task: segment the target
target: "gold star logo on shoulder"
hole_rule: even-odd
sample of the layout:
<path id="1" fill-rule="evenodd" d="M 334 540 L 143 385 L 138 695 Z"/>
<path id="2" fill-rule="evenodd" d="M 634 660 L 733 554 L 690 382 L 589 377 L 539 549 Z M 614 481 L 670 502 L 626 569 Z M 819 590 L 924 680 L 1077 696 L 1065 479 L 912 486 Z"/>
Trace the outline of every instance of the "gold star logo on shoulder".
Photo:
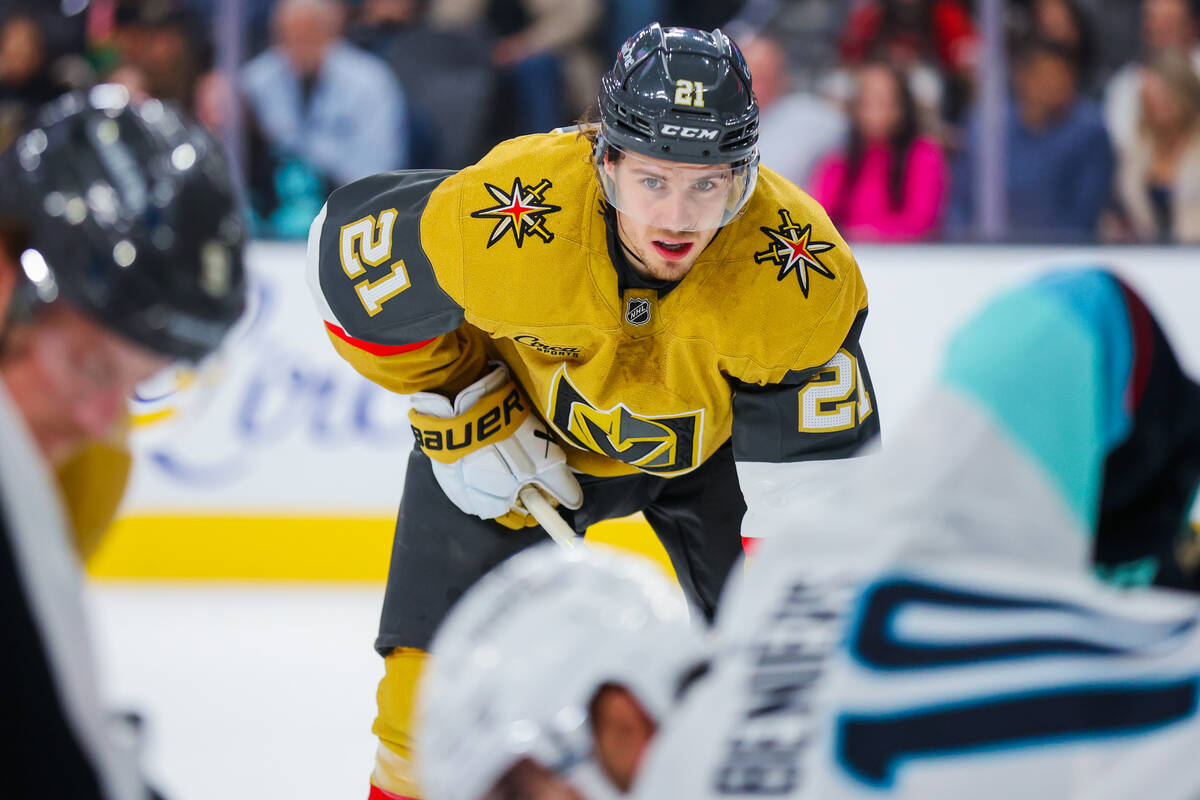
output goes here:
<path id="1" fill-rule="evenodd" d="M 782 223 L 778 228 L 759 227 L 772 241 L 767 249 L 754 254 L 756 263 L 772 262 L 780 267 L 776 280 L 781 281 L 790 273 L 794 271 L 805 299 L 809 294 L 809 270 L 828 278 L 835 279 L 834 273 L 817 256 L 833 249 L 835 243 L 813 240 L 811 225 L 800 226 L 794 223 L 787 209 L 779 209 Z"/>
<path id="2" fill-rule="evenodd" d="M 545 203 L 544 193 L 553 186 L 549 180 L 543 179 L 533 187 L 525 187 L 519 178 L 514 178 L 511 193 L 485 182 L 486 189 L 499 204 L 470 213 L 473 218 L 489 218 L 498 220 L 492 231 L 487 244 L 488 249 L 501 240 L 506 232 L 512 232 L 517 247 L 521 247 L 527 235 L 533 235 L 548 243 L 553 240 L 554 234 L 545 228 L 545 215 L 561 210 L 561 206 Z"/>

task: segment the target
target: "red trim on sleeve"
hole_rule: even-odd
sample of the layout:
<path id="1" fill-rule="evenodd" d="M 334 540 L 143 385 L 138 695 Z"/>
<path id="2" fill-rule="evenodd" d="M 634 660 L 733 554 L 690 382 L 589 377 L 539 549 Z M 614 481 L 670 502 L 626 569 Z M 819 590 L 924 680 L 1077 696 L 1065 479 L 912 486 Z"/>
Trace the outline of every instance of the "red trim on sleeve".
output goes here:
<path id="1" fill-rule="evenodd" d="M 373 343 L 358 339 L 347 334 L 342 328 L 326 321 L 325 326 L 331 333 L 347 343 L 359 349 L 376 356 L 389 356 L 417 350 L 429 344 L 436 339 L 431 339 L 404 345 L 390 346 Z"/>
<path id="2" fill-rule="evenodd" d="M 1131 417 L 1135 416 L 1148 382 L 1155 355 L 1155 338 L 1151 313 L 1138 295 L 1122 282 L 1118 282 L 1125 300 L 1132 338 L 1133 360 L 1125 389 L 1124 404 Z"/>
<path id="3" fill-rule="evenodd" d="M 742 539 L 743 550 L 746 556 L 753 556 L 761 541 L 759 537 L 747 537 L 743 536 Z"/>
<path id="4" fill-rule="evenodd" d="M 417 798 L 411 798 L 407 796 L 392 793 L 371 784 L 369 796 L 368 800 L 417 800 Z"/>

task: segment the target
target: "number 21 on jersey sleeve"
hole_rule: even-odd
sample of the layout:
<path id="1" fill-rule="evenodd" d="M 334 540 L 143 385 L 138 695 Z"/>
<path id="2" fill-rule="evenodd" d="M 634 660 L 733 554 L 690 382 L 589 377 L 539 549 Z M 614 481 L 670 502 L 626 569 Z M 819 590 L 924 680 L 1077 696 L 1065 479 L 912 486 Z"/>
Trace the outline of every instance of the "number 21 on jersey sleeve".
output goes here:
<path id="1" fill-rule="evenodd" d="M 382 310 L 382 303 L 406 290 L 410 284 L 403 259 L 399 259 L 391 264 L 388 274 L 373 281 L 364 277 L 368 267 L 376 267 L 391 259 L 393 226 L 398 215 L 396 209 L 390 208 L 380 212 L 378 216 L 369 215 L 342 226 L 340 230 L 339 247 L 340 262 L 345 273 L 352 280 L 363 278 L 355 283 L 354 287 L 368 315 L 373 317 Z"/>
<path id="2" fill-rule="evenodd" d="M 861 380 L 858 359 L 842 348 L 821 369 L 817 378 L 804 385 L 799 392 L 799 430 L 804 433 L 828 433 L 852 428 L 871 414 L 873 410 L 869 393 Z M 832 377 L 821 380 L 826 374 Z"/>

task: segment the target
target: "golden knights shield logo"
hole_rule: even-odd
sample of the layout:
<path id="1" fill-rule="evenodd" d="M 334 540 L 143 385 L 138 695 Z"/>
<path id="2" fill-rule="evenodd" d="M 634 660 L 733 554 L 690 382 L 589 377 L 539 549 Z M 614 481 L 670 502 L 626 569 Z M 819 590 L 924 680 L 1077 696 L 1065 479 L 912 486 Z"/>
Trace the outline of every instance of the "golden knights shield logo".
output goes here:
<path id="1" fill-rule="evenodd" d="M 519 178 L 514 178 L 510 193 L 490 183 L 484 183 L 485 187 L 496 201 L 498 205 L 472 212 L 471 217 L 497 220 L 487 242 L 488 249 L 501 240 L 506 232 L 511 232 L 518 248 L 522 246 L 527 236 L 532 235 L 547 243 L 553 240 L 554 234 L 546 229 L 546 215 L 561 210 L 559 206 L 545 202 L 545 193 L 553 184 L 545 178 L 532 187 L 525 187 Z"/>
<path id="2" fill-rule="evenodd" d="M 548 420 L 565 441 L 579 448 L 597 452 L 628 464 L 648 473 L 669 476 L 689 471 L 698 465 L 703 431 L 703 409 L 676 415 L 647 416 L 633 412 L 621 402 L 609 409 L 599 409 L 586 398 L 571 381 L 564 366 L 559 368 L 552 381 L 548 409 Z"/>
<path id="3" fill-rule="evenodd" d="M 810 283 L 810 270 L 829 279 L 836 279 L 834 274 L 817 256 L 834 248 L 834 243 L 812 240 L 812 225 L 798 226 L 792 219 L 788 210 L 778 209 L 782 222 L 778 228 L 759 227 L 770 238 L 771 243 L 766 250 L 754 253 L 756 263 L 772 262 L 780 267 L 777 280 L 782 281 L 791 272 L 795 273 L 804 297 L 808 298 Z"/>

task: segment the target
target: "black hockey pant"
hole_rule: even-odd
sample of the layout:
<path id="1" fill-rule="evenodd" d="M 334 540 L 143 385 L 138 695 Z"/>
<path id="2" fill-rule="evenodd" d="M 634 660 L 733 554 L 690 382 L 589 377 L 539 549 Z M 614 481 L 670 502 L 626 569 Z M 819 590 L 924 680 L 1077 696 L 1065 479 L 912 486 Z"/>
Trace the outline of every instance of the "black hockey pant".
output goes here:
<path id="1" fill-rule="evenodd" d="M 540 525 L 515 531 L 492 520 L 483 520 L 460 511 L 444 494 L 434 478 L 428 457 L 415 448 L 409 459 L 402 498 L 399 509 L 379 633 L 374 647 L 384 656 L 397 646 L 427 650 L 435 629 L 457 599 L 492 567 L 524 548 L 548 539 Z M 589 525 L 642 511 L 667 553 L 687 599 L 711 621 L 724 580 L 742 550 L 740 528 L 745 509 L 736 474 L 731 446 L 727 443 L 695 471 L 670 479 L 643 474 L 605 478 L 578 475 L 585 499 L 580 510 L 559 509 L 566 521 L 581 535 Z"/>

